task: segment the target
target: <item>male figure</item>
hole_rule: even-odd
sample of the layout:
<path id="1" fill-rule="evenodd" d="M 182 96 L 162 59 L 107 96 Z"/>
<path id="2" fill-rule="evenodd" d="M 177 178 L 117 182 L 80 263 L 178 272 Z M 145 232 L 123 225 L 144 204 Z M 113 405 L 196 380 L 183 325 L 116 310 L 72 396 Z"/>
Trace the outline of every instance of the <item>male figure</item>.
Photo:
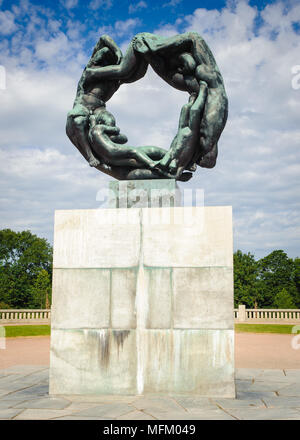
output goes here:
<path id="1" fill-rule="evenodd" d="M 212 53 L 203 38 L 198 34 L 194 32 L 189 32 L 184 34 L 168 38 L 159 37 L 153 34 L 143 33 L 136 36 L 133 44 L 136 51 L 139 51 L 144 54 L 155 71 L 167 82 L 174 87 L 180 90 L 184 90 L 190 93 L 199 91 L 199 85 L 200 81 L 206 82 L 208 87 L 206 102 L 199 129 L 199 147 L 195 152 L 192 162 L 197 162 L 200 166 L 210 168 L 215 165 L 217 156 L 217 143 L 220 136 L 226 123 L 228 112 L 228 101 L 222 77 Z"/>
<path id="2" fill-rule="evenodd" d="M 195 93 L 191 94 L 189 101 L 186 105 L 184 105 L 181 111 L 178 131 L 173 141 L 169 150 L 166 154 L 160 161 L 157 166 L 162 169 L 168 169 L 169 173 L 173 173 L 177 179 L 185 169 L 191 169 L 191 159 L 195 154 L 198 144 L 198 138 L 200 123 L 207 97 L 207 92 L 208 88 L 206 83 L 200 80 L 200 86 L 198 95 Z"/>

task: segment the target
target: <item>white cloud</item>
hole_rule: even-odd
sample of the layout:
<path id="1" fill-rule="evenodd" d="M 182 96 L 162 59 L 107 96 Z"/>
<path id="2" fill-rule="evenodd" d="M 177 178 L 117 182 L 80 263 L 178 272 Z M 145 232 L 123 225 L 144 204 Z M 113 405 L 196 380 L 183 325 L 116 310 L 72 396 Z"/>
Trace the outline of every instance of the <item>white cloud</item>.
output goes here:
<path id="1" fill-rule="evenodd" d="M 191 14 L 166 24 L 155 32 L 166 36 L 193 29 L 203 35 L 213 52 L 223 75 L 229 99 L 229 119 L 219 143 L 219 158 L 215 169 L 198 169 L 194 178 L 182 187 L 200 187 L 205 189 L 205 203 L 209 205 L 232 205 L 234 218 L 234 248 L 255 252 L 258 257 L 276 248 L 286 249 L 291 256 L 299 255 L 299 215 L 300 137 L 299 119 L 300 109 L 300 90 L 293 89 L 291 67 L 299 64 L 300 36 L 293 30 L 293 22 L 299 19 L 299 5 L 295 3 L 288 10 L 280 3 L 269 5 L 262 11 L 263 24 L 257 28 L 257 9 L 240 0 L 235 7 L 226 7 L 222 11 L 198 9 Z M 0 91 L 0 116 L 1 136 L 0 143 L 1 227 L 28 228 L 51 239 L 53 210 L 57 208 L 97 208 L 96 192 L 109 179 L 88 165 L 65 135 L 65 115 L 72 105 L 78 80 L 89 55 L 84 47 L 87 24 L 69 22 L 65 33 L 60 23 L 48 14 L 40 15 L 30 8 L 30 19 L 25 29 L 13 30 L 11 42 L 1 38 L 0 48 L 7 75 L 7 89 Z M 115 116 L 122 131 L 127 134 L 131 145 L 157 145 L 168 148 L 176 131 L 180 108 L 187 100 L 188 95 L 171 88 L 149 68 L 148 74 L 137 83 L 122 86 L 106 106 Z M 129 19 L 112 23 L 105 31 L 122 38 L 120 44 L 124 50 L 131 33 L 140 22 Z M 22 3 L 14 15 L 23 17 Z"/>
<path id="2" fill-rule="evenodd" d="M 92 0 L 89 4 L 89 8 L 93 10 L 97 10 L 102 8 L 103 9 L 109 9 L 112 7 L 113 3 L 113 1 L 111 0 Z"/>
<path id="3" fill-rule="evenodd" d="M 170 37 L 174 35 L 179 33 L 177 29 L 176 23 L 174 24 L 166 24 L 162 26 L 158 29 L 154 30 L 154 33 L 164 37 Z"/>
<path id="4" fill-rule="evenodd" d="M 70 209 L 76 206 L 80 209 L 92 207 L 98 208 L 99 204 L 95 199 L 95 195 L 106 178 L 94 173 L 86 172 L 88 167 L 71 148 L 66 152 L 60 152 L 54 148 L 41 150 L 36 148 L 30 148 L 23 150 L 0 150 L 1 173 L 0 178 L 0 186 L 5 189 L 0 196 L 0 228 L 11 227 L 16 230 L 30 229 L 35 233 L 41 236 L 45 236 L 52 240 L 53 230 L 53 217 L 55 209 Z M 64 197 L 59 196 L 63 193 Z"/>
<path id="5" fill-rule="evenodd" d="M 115 22 L 114 28 L 117 35 L 122 36 L 130 32 L 141 23 L 140 19 L 136 18 L 132 19 L 131 18 L 124 21 L 119 20 Z"/>
<path id="6" fill-rule="evenodd" d="M 218 11 L 197 10 L 191 15 L 185 18 L 186 24 L 184 31 L 196 31 L 203 35 L 213 52 L 223 75 L 229 99 L 229 119 L 219 143 L 219 158 L 216 168 L 212 170 L 199 170 L 197 175 L 202 176 L 202 185 L 205 190 L 206 204 L 232 204 L 234 209 L 235 229 L 235 247 L 253 251 L 260 255 L 275 248 L 288 249 L 291 255 L 299 255 L 299 219 L 300 135 L 299 123 L 300 105 L 300 90 L 293 90 L 291 83 L 292 79 L 291 66 L 298 64 L 300 49 L 300 36 L 293 31 L 292 24 L 298 17 L 299 6 L 295 5 L 287 14 L 282 4 L 269 5 L 262 13 L 265 22 L 261 28 L 255 28 L 256 9 L 243 2 L 239 2 L 235 8 Z M 256 212 L 263 213 L 264 218 L 257 218 Z M 271 37 L 276 29 L 277 38 Z M 174 33 L 179 32 L 175 25 Z"/>
<path id="7" fill-rule="evenodd" d="M 61 2 L 66 9 L 72 9 L 78 6 L 78 0 L 61 0 Z"/>
<path id="8" fill-rule="evenodd" d="M 66 117 L 66 113 L 72 106 L 76 89 L 76 82 L 71 75 L 60 71 L 45 70 L 44 72 L 38 72 L 30 70 L 8 70 L 6 81 L 7 86 L 5 90 L 0 91 L 2 105 L 0 109 L 1 131 L 0 147 L 8 149 L 12 146 L 21 148 L 27 146 L 48 147 L 46 146 L 59 147 L 60 143 L 66 144 L 63 136 Z"/>
<path id="9" fill-rule="evenodd" d="M 171 0 L 167 2 L 162 5 L 164 7 L 176 7 L 180 2 L 181 4 L 182 0 Z"/>
<path id="10" fill-rule="evenodd" d="M 14 15 L 9 11 L 0 11 L 0 34 L 5 35 L 9 35 L 13 33 L 16 29 L 16 25 L 14 19 Z"/>
<path id="11" fill-rule="evenodd" d="M 123 37 L 127 34 L 131 34 L 134 29 L 141 24 L 141 20 L 138 18 L 132 18 L 122 21 L 123 20 L 118 20 L 112 25 L 105 25 L 98 28 L 97 32 L 94 32 L 93 35 L 95 40 L 100 37 L 98 36 L 104 34 L 108 34 L 112 37 Z"/>
<path id="12" fill-rule="evenodd" d="M 133 3 L 129 4 L 129 10 L 128 8 L 129 13 L 134 13 L 139 10 L 147 8 L 147 3 L 144 1 L 142 0 L 135 4 Z"/>

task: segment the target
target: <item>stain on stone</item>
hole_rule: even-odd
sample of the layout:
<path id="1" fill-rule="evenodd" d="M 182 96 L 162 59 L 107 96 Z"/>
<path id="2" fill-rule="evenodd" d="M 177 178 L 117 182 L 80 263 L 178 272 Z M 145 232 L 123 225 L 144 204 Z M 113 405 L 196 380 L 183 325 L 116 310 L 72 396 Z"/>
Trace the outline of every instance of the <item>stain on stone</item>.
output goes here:
<path id="1" fill-rule="evenodd" d="M 113 333 L 113 337 L 116 343 L 117 343 L 118 354 L 119 356 L 119 352 L 120 348 L 123 349 L 123 345 L 125 340 L 129 335 L 130 331 L 128 330 L 113 330 L 112 333 Z"/>
<path id="2" fill-rule="evenodd" d="M 85 331 L 89 334 L 87 339 L 89 344 L 91 348 L 93 347 L 95 351 L 97 361 L 100 366 L 106 368 L 108 367 L 110 354 L 110 331 L 106 329 L 97 330 L 95 329 L 89 329 Z"/>
<path id="3" fill-rule="evenodd" d="M 109 364 L 110 346 L 110 330 L 100 330 L 99 335 L 99 346 L 98 351 L 101 365 L 107 368 L 108 364 Z"/>

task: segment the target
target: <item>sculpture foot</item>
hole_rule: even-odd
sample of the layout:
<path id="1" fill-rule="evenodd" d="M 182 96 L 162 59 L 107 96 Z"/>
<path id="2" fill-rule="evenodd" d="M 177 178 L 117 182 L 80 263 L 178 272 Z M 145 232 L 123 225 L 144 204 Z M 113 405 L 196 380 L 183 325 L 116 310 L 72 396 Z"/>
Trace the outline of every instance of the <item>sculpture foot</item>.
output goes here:
<path id="1" fill-rule="evenodd" d="M 182 173 L 180 177 L 176 179 L 176 180 L 184 182 L 188 181 L 192 178 L 193 174 L 194 173 L 188 172 L 184 172 L 186 173 Z"/>

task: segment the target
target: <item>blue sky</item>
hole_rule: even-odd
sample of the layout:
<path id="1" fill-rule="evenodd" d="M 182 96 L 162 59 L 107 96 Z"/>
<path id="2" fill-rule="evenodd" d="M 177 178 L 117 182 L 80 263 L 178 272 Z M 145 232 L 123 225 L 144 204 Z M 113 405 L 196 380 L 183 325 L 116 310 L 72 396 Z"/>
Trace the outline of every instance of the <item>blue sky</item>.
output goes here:
<path id="1" fill-rule="evenodd" d="M 300 204 L 299 200 L 300 180 L 300 79 L 297 75 L 300 70 L 300 4 L 299 0 L 283 1 L 208 1 L 172 0 L 154 1 L 144 0 L 132 1 L 102 0 L 14 1 L 0 0 L 0 63 L 6 70 L 6 89 L 0 89 L 0 228 L 9 227 L 16 230 L 28 229 L 52 241 L 53 229 L 53 214 L 55 209 L 98 208 L 97 191 L 109 182 L 106 176 L 89 167 L 65 135 L 66 112 L 72 107 L 78 80 L 96 42 L 102 33 L 110 34 L 124 51 L 132 37 L 139 32 L 146 31 L 168 36 L 192 30 L 200 33 L 211 47 L 223 76 L 229 100 L 229 119 L 219 143 L 219 156 L 216 168 L 209 170 L 199 168 L 194 177 L 186 186 L 205 189 L 205 205 L 232 205 L 234 217 L 234 247 L 251 252 L 260 257 L 275 249 L 284 249 L 291 256 L 300 256 Z M 180 108 L 187 100 L 187 95 L 169 87 L 149 69 L 146 76 L 139 82 L 121 87 L 107 105 L 132 145 L 153 144 L 168 148 L 175 134 Z"/>
<path id="2" fill-rule="evenodd" d="M 29 24 L 31 9 L 41 20 L 40 24 L 43 28 L 46 19 L 59 21 L 60 30 L 67 33 L 70 21 L 78 25 L 79 35 L 89 47 L 94 43 L 94 32 L 103 29 L 110 30 L 115 28 L 115 38 L 117 42 L 121 42 L 125 34 L 122 29 L 129 35 L 139 32 L 146 31 L 151 32 L 175 22 L 179 31 L 184 30 L 186 16 L 193 14 L 197 8 L 208 10 L 221 10 L 226 9 L 235 10 L 239 1 L 231 0 L 204 0 L 200 1 L 196 0 L 136 0 L 92 0 L 88 1 L 78 0 L 71 0 L 43 1 L 37 0 L 16 2 L 9 0 L 2 0 L 1 10 L 14 12 L 20 4 L 24 12 L 16 18 L 16 25 L 24 29 Z M 261 12 L 268 6 L 278 2 L 276 0 L 249 0 L 249 5 Z M 284 0 L 284 6 L 287 12 L 297 0 Z M 259 15 L 255 21 L 254 26 L 260 25 L 262 22 Z M 116 33 L 115 25 L 119 31 Z"/>

